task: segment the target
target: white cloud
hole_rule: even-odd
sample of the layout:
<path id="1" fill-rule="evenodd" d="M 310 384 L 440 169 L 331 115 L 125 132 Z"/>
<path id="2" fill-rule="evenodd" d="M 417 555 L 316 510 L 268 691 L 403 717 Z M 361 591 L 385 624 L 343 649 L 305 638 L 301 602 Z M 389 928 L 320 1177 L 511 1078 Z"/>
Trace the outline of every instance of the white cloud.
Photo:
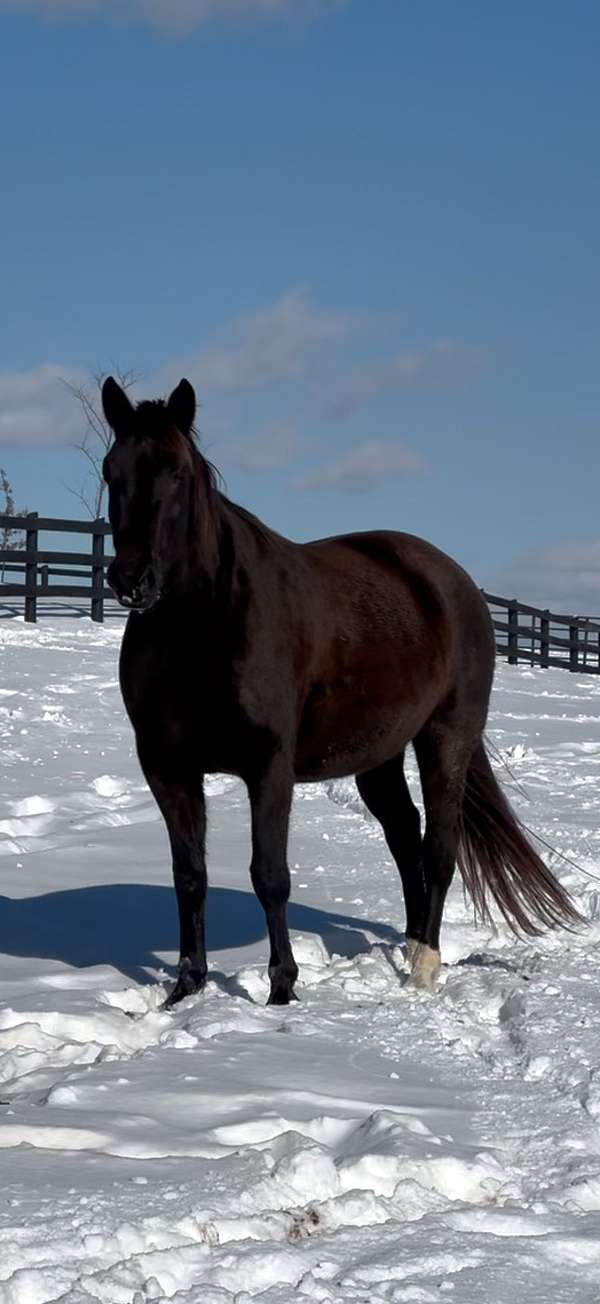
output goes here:
<path id="1" fill-rule="evenodd" d="M 384 393 L 408 388 L 417 385 L 433 386 L 445 382 L 463 368 L 466 360 L 466 352 L 451 341 L 441 340 L 425 350 L 403 350 L 388 360 L 355 370 L 337 379 L 325 393 L 324 408 L 327 415 L 337 419 L 347 418 L 371 400 Z"/>
<path id="2" fill-rule="evenodd" d="M 303 19 L 315 17 L 342 7 L 348 0 L 0 0 L 0 12 L 23 13 L 38 13 L 54 20 L 65 20 L 70 18 L 101 15 L 111 21 L 145 23 L 171 34 L 186 34 L 210 22 L 248 22 L 272 19 Z"/>
<path id="3" fill-rule="evenodd" d="M 529 551 L 516 558 L 510 567 L 501 572 L 489 587 L 500 596 L 515 597 L 525 603 L 550 609 L 558 614 L 589 615 L 600 616 L 600 537 L 583 541 L 569 542 Z"/>
<path id="4" fill-rule="evenodd" d="M 169 364 L 168 372 L 170 379 L 183 373 L 196 381 L 201 394 L 210 391 L 246 392 L 279 382 L 302 376 L 323 345 L 348 335 L 354 327 L 354 319 L 348 314 L 318 308 L 304 289 L 293 289 L 271 305 L 254 313 L 240 316 L 228 329 L 222 342 L 178 362 Z"/>
<path id="5" fill-rule="evenodd" d="M 77 368 L 47 363 L 26 371 L 18 372 L 0 372 L 0 446 L 41 446 L 54 447 L 72 444 L 81 433 L 81 413 L 75 400 L 61 381 L 77 386 L 86 383 L 88 377 Z"/>
<path id="6" fill-rule="evenodd" d="M 187 357 L 170 360 L 156 373 L 134 385 L 134 397 L 164 396 L 184 374 L 195 384 L 200 404 L 210 416 L 210 427 L 214 432 L 232 398 L 270 390 L 270 411 L 278 388 L 304 380 L 314 395 L 339 352 L 341 343 L 364 330 L 364 320 L 353 314 L 319 306 L 306 289 L 296 288 L 256 311 L 238 316 L 214 340 Z M 28 371 L 0 374 L 0 444 L 59 446 L 75 442 L 82 433 L 81 413 L 75 400 L 60 381 L 89 386 L 91 378 L 74 365 L 46 363 Z M 371 370 L 356 370 L 340 382 L 330 403 L 330 415 L 345 415 L 383 389 L 422 381 L 431 383 L 446 365 L 454 366 L 454 351 L 451 345 L 435 345 L 428 353 L 406 352 Z M 406 474 L 423 468 L 419 457 L 397 444 L 374 441 L 346 453 L 341 460 L 307 475 L 302 487 L 336 487 L 343 491 L 361 489 L 385 474 Z M 226 431 L 216 457 L 246 470 L 273 469 L 291 464 L 300 442 L 288 418 L 276 418 L 256 434 L 241 438 Z M 300 398 L 287 392 L 280 411 L 297 411 Z"/>
<path id="7" fill-rule="evenodd" d="M 366 492 L 383 479 L 419 473 L 426 469 L 426 464 L 420 456 L 400 443 L 375 440 L 358 445 L 346 453 L 311 472 L 296 483 L 295 487 L 300 490 L 332 490 L 345 493 Z"/>
<path id="8" fill-rule="evenodd" d="M 228 438 L 216 445 L 212 451 L 217 461 L 247 472 L 261 472 L 281 469 L 288 466 L 297 456 L 301 447 L 301 440 L 296 430 L 289 424 L 282 423 L 270 425 L 257 433 L 246 438 Z"/>
<path id="9" fill-rule="evenodd" d="M 306 291 L 297 289 L 289 292 L 269 306 L 236 319 L 224 333 L 223 341 L 186 358 L 167 363 L 158 375 L 137 384 L 133 392 L 137 398 L 165 394 L 185 374 L 196 384 L 200 401 L 208 392 L 245 393 L 302 376 L 324 345 L 347 335 L 354 323 L 348 314 L 317 308 Z M 82 433 L 81 414 L 76 401 L 61 382 L 90 387 L 90 376 L 79 368 L 69 364 L 44 363 L 27 371 L 0 373 L 0 445 L 58 446 L 72 444 Z M 237 452 L 248 468 L 250 460 L 275 465 L 274 458 L 291 457 L 291 428 L 278 425 L 263 431 L 253 449 L 248 445 L 243 453 L 240 440 Z"/>

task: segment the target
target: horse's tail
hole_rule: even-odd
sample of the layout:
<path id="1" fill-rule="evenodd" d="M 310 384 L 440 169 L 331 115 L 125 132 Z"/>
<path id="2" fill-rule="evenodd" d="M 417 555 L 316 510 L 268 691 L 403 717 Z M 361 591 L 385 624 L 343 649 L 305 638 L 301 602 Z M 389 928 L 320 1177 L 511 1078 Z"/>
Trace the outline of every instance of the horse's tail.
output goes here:
<path id="1" fill-rule="evenodd" d="M 461 821 L 457 861 L 464 883 L 473 901 L 477 913 L 485 922 L 491 922 L 489 899 L 490 895 L 511 928 L 518 934 L 538 935 L 545 927 L 578 925 L 584 922 L 570 897 L 532 847 L 495 778 L 484 744 L 480 740 L 468 768 Z"/>

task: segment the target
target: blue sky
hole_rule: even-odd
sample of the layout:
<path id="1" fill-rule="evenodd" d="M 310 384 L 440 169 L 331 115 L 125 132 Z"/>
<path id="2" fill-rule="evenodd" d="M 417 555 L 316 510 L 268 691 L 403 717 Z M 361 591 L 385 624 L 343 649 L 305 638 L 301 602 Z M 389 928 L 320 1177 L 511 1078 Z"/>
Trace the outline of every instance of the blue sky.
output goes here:
<path id="1" fill-rule="evenodd" d="M 527 598 L 600 613 L 599 313 L 600 147 L 600 9 L 595 0 L 506 0 L 500 5 L 434 0 L 196 0 L 0 0 L 0 97 L 2 306 L 0 321 L 0 457 L 22 502 L 45 513 L 80 514 L 67 488 L 81 483 L 85 465 L 72 446 L 78 435 L 78 410 L 59 380 L 83 383 L 90 373 L 117 365 L 139 372 L 138 395 L 154 396 L 187 374 L 197 387 L 203 445 L 225 475 L 229 493 L 296 539 L 372 526 L 404 529 L 426 536 L 461 560 L 480 582 Z"/>

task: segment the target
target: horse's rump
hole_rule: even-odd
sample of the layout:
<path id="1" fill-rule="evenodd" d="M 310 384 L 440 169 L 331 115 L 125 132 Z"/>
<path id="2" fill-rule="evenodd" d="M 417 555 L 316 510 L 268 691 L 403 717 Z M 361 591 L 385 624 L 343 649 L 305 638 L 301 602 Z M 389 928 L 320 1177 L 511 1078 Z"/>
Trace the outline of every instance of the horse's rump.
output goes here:
<path id="1" fill-rule="evenodd" d="M 368 769 L 391 758 L 411 741 L 443 702 L 465 690 L 465 697 L 481 704 L 480 717 L 484 720 L 495 652 L 488 609 L 478 590 L 463 569 L 433 546 L 413 536 L 392 532 L 367 532 L 311 542 L 301 547 L 308 565 L 305 594 L 295 619 L 307 623 L 306 692 L 300 719 L 298 767 L 301 777 L 325 777 Z"/>

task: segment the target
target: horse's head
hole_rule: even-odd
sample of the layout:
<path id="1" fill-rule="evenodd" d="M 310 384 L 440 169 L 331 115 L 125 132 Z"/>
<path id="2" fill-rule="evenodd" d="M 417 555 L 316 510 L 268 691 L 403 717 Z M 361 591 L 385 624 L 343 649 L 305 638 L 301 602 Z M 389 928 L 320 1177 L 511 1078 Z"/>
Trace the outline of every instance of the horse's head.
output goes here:
<path id="1" fill-rule="evenodd" d="M 115 557 L 107 572 L 107 580 L 122 606 L 139 611 L 148 610 L 173 585 L 184 570 L 194 509 L 197 463 L 202 461 L 194 445 L 192 430 L 196 404 L 194 391 L 188 380 L 182 380 L 167 401 L 141 402 L 135 407 L 113 377 L 108 377 L 102 388 L 103 411 L 116 438 L 102 466 L 109 492 L 109 517 L 113 534 Z"/>

